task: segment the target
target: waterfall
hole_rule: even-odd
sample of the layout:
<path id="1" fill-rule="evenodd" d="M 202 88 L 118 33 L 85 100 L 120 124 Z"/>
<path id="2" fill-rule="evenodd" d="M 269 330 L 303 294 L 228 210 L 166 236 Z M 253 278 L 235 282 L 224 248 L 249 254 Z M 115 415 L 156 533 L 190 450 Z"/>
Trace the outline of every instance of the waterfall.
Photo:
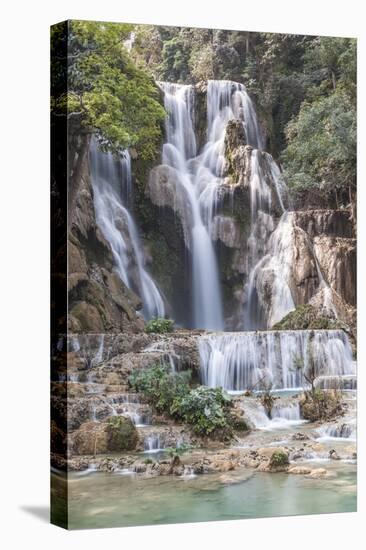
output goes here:
<path id="1" fill-rule="evenodd" d="M 299 403 L 294 403 L 287 406 L 282 406 L 274 405 L 271 411 L 272 420 L 280 420 L 280 421 L 284 420 L 297 423 L 301 420 L 300 407 Z"/>
<path id="2" fill-rule="evenodd" d="M 217 265 L 214 249 L 207 228 L 203 222 L 199 200 L 199 193 L 200 189 L 190 169 L 190 162 L 196 155 L 196 142 L 193 127 L 193 87 L 166 83 L 159 83 L 164 93 L 164 101 L 168 116 L 166 122 L 167 143 L 163 147 L 163 163 L 168 165 L 176 171 L 177 185 L 184 194 L 188 211 L 191 218 L 189 223 L 190 233 L 190 245 L 192 260 L 193 306 L 193 327 L 219 330 L 223 328 L 222 306 Z"/>
<path id="3" fill-rule="evenodd" d="M 155 283 L 144 267 L 144 258 L 140 241 L 135 223 L 128 209 L 129 203 L 132 193 L 131 160 L 127 150 L 119 161 L 115 160 L 111 153 L 104 153 L 99 150 L 96 141 L 92 140 L 90 151 L 91 178 L 93 187 L 96 221 L 104 236 L 111 248 L 117 273 L 126 286 L 137 292 L 141 297 L 143 304 L 143 314 L 146 319 L 157 317 L 164 317 L 165 311 L 163 299 Z"/>
<path id="4" fill-rule="evenodd" d="M 146 436 L 144 439 L 144 451 L 147 452 L 157 452 L 161 451 L 163 447 L 159 434 L 151 434 L 153 435 Z"/>
<path id="5" fill-rule="evenodd" d="M 243 123 L 247 144 L 256 149 L 263 149 L 263 140 L 254 107 L 244 85 L 236 82 L 224 80 L 209 80 L 207 91 L 207 104 L 208 126 L 209 141 L 218 143 L 217 142 L 224 139 L 226 126 L 228 121 L 234 119 L 240 119 Z"/>
<path id="6" fill-rule="evenodd" d="M 291 279 L 294 259 L 294 229 L 292 212 L 284 212 L 276 228 L 271 235 L 268 241 L 268 251 L 254 266 L 250 273 L 248 285 L 248 300 L 246 322 L 246 329 L 270 328 L 296 307 L 294 302 L 289 284 Z M 270 285 L 270 295 L 267 294 Z"/>
<path id="7" fill-rule="evenodd" d="M 156 354 L 158 359 L 162 365 L 169 363 L 172 374 L 181 369 L 180 368 L 181 362 L 181 357 L 178 355 L 169 341 L 158 341 L 154 342 L 142 350 L 143 352 Z"/>
<path id="8" fill-rule="evenodd" d="M 339 438 L 343 439 L 347 439 L 351 441 L 356 441 L 356 424 L 355 420 L 348 423 L 334 424 L 323 426 L 319 429 L 320 436 L 325 439 L 329 438 L 333 439 L 334 438 L 339 439 Z"/>
<path id="9" fill-rule="evenodd" d="M 316 376 L 328 375 L 339 376 L 355 373 L 355 366 L 352 357 L 352 351 L 348 338 L 342 330 L 322 330 L 316 331 L 300 330 L 298 331 L 279 331 L 231 333 L 204 335 L 199 338 L 200 371 L 202 383 L 210 387 L 221 387 L 229 391 L 243 391 L 247 389 L 260 390 L 263 383 L 271 383 L 274 389 L 286 389 L 303 387 L 304 383 L 302 372 L 308 372 L 313 363 Z M 300 363 L 302 368 L 296 368 Z"/>
<path id="10" fill-rule="evenodd" d="M 224 147 L 226 128 L 229 121 L 235 119 L 242 121 L 247 143 L 256 148 L 262 148 L 263 141 L 253 104 L 247 93 L 244 85 L 229 81 L 209 80 L 207 88 L 207 141 L 201 152 L 198 152 L 194 129 L 195 99 L 193 86 L 162 82 L 158 83 L 164 94 L 164 102 L 168 115 L 166 122 L 166 131 L 167 141 L 163 147 L 162 161 L 175 173 L 176 193 L 180 195 L 180 202 L 183 206 L 185 231 L 188 235 L 188 247 L 191 253 L 193 294 L 192 299 L 193 327 L 220 331 L 224 326 L 217 260 L 212 242 L 215 230 L 215 218 L 220 202 L 220 191 L 224 182 L 224 168 L 225 164 Z"/>
<path id="11" fill-rule="evenodd" d="M 287 189 L 277 165 L 271 155 L 253 149 L 251 156 L 250 181 L 251 232 L 248 241 L 248 267 L 247 298 L 244 317 L 244 328 L 248 330 L 263 329 L 269 328 L 284 317 L 288 313 L 295 308 L 294 302 L 289 284 L 291 280 L 294 248 L 294 228 L 293 213 L 285 210 L 283 199 L 287 194 Z M 279 204 L 283 213 L 275 230 L 275 222 L 272 212 L 272 194 L 271 187 L 274 188 Z M 270 295 L 267 294 L 270 287 Z"/>
<path id="12" fill-rule="evenodd" d="M 271 411 L 271 418 L 269 417 L 265 408 L 259 400 L 246 398 L 240 403 L 240 407 L 244 410 L 244 415 L 255 429 L 272 430 L 287 428 L 289 426 L 295 425 L 305 422 L 301 419 L 300 410 L 299 402 L 294 402 L 285 406 L 275 404 Z"/>

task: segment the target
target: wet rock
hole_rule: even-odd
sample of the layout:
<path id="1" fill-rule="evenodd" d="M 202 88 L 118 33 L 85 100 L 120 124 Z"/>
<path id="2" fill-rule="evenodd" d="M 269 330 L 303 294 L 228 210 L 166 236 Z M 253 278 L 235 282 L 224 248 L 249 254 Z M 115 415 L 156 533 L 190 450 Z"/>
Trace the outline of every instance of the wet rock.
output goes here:
<path id="1" fill-rule="evenodd" d="M 218 215 L 214 217 L 212 233 L 212 239 L 215 241 L 220 240 L 226 247 L 231 248 L 239 248 L 241 244 L 241 234 L 239 224 L 231 217 Z"/>
<path id="2" fill-rule="evenodd" d="M 295 441 L 300 441 L 309 440 L 309 436 L 308 438 L 307 434 L 300 432 L 296 432 L 298 433 L 293 434 L 291 439 Z"/>
<path id="3" fill-rule="evenodd" d="M 338 454 L 336 450 L 333 449 L 329 451 L 329 458 L 333 460 L 340 460 L 340 456 Z"/>
<path id="4" fill-rule="evenodd" d="M 307 475 L 311 473 L 312 472 L 311 468 L 303 466 L 293 466 L 288 469 L 288 473 L 298 475 Z"/>
<path id="5" fill-rule="evenodd" d="M 323 468 L 318 468 L 310 471 L 310 473 L 306 476 L 312 479 L 323 479 L 329 477 L 329 474 L 327 470 Z"/>

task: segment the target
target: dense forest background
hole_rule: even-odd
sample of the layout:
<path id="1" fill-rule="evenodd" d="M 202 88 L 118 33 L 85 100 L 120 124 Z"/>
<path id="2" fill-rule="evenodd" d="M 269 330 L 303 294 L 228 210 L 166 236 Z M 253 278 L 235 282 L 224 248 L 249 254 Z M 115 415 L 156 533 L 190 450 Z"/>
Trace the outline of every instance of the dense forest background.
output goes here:
<path id="1" fill-rule="evenodd" d="M 333 208 L 351 205 L 354 212 L 356 185 L 356 39 L 187 28 L 72 21 L 69 25 L 68 64 L 68 93 L 57 93 L 57 84 L 60 80 L 62 63 L 53 65 L 53 113 L 58 114 L 66 112 L 84 128 L 95 133 L 103 147 L 116 152 L 132 146 L 140 157 L 151 161 L 158 157 L 163 132 L 164 110 L 155 80 L 185 83 L 197 83 L 209 79 L 228 79 L 244 83 L 256 106 L 266 141 L 266 148 L 280 163 L 295 201 L 310 200 Z M 53 27 L 52 46 L 57 50 L 66 38 L 61 28 Z"/>

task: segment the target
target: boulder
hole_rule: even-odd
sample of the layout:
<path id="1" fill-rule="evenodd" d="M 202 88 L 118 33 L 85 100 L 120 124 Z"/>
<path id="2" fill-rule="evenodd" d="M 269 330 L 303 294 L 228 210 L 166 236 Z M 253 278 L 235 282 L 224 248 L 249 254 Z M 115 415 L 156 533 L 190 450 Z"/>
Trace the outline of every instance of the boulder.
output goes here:
<path id="1" fill-rule="evenodd" d="M 96 422 L 87 422 L 81 425 L 79 429 L 70 434 L 70 447 L 72 455 L 89 455 L 104 454 L 108 452 L 122 452 L 135 449 L 138 441 L 138 435 L 135 427 L 129 418 L 118 416 L 112 416 L 104 423 Z"/>

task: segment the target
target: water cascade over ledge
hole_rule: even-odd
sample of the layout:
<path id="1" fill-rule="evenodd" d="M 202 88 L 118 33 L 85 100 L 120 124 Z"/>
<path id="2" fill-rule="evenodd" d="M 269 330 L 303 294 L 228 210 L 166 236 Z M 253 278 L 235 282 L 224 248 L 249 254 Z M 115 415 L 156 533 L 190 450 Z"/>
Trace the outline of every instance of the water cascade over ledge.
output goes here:
<path id="1" fill-rule="evenodd" d="M 317 376 L 331 376 L 338 377 L 355 374 L 355 367 L 352 356 L 352 351 L 347 335 L 341 330 L 300 330 L 298 331 L 276 331 L 258 332 L 220 333 L 201 336 L 198 343 L 199 348 L 201 380 L 203 384 L 212 387 L 221 387 L 229 391 L 262 390 L 261 384 L 273 383 L 273 389 L 282 389 L 299 388 L 304 386 L 303 372 L 308 372 L 313 365 Z M 302 368 L 297 367 L 300 363 Z"/>

